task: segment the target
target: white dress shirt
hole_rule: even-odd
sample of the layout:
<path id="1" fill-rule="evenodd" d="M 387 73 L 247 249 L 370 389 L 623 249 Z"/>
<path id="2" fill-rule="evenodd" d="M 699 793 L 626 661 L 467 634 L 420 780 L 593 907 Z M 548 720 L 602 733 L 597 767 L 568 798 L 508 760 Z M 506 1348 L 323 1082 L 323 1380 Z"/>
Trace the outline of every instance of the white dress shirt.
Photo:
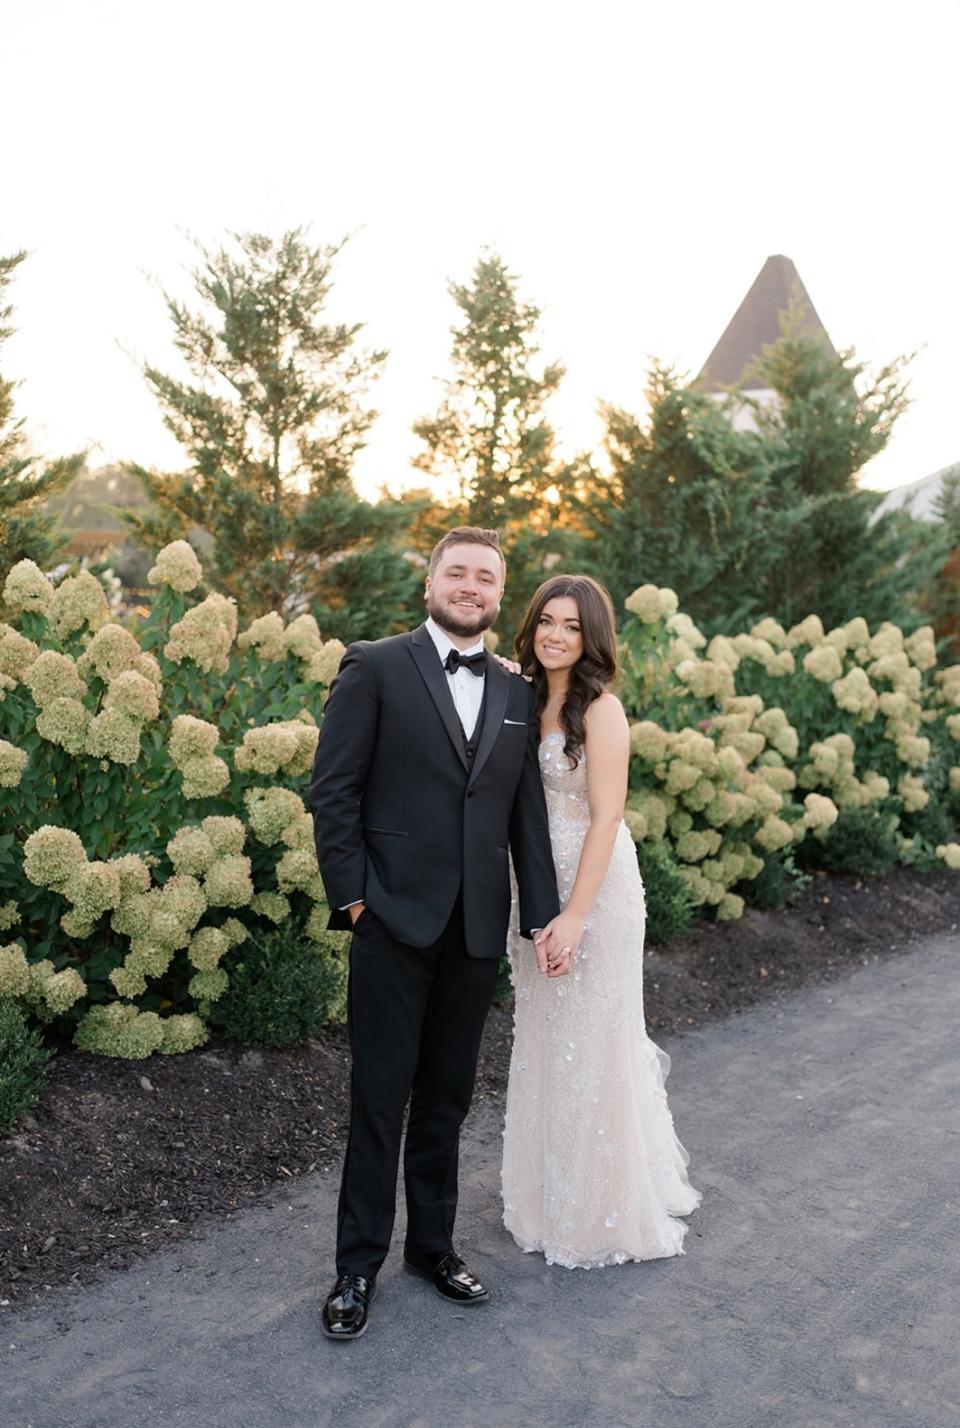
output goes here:
<path id="1" fill-rule="evenodd" d="M 446 672 L 446 676 L 456 709 L 466 736 L 469 740 L 474 731 L 482 703 L 485 684 L 485 674 L 476 675 L 470 670 L 461 666 L 453 673 Z M 465 657 L 484 651 L 482 634 L 475 644 L 464 650 L 459 650 L 440 626 L 429 616 L 426 621 L 426 627 L 437 650 L 441 663 L 445 662 L 451 649 L 457 649 Z"/>

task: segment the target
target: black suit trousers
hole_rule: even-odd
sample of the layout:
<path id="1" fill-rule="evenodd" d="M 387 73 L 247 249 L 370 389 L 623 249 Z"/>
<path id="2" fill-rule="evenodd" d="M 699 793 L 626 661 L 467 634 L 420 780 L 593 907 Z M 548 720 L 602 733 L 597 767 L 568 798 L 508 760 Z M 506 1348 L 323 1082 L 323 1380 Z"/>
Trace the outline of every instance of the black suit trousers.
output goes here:
<path id="1" fill-rule="evenodd" d="M 459 896 L 447 926 L 437 942 L 422 948 L 396 941 L 370 909 L 365 909 L 355 926 L 350 953 L 348 1020 L 352 1057 L 351 1118 L 338 1211 L 337 1272 L 375 1276 L 388 1252 L 395 1218 L 397 1179 L 404 1110 L 410 1100 L 403 1168 L 408 1216 L 406 1246 L 422 1254 L 441 1254 L 453 1248 L 453 1227 L 457 1204 L 459 1131 L 470 1105 L 483 1026 L 496 988 L 498 959 L 470 957 L 465 948 L 462 901 Z"/>

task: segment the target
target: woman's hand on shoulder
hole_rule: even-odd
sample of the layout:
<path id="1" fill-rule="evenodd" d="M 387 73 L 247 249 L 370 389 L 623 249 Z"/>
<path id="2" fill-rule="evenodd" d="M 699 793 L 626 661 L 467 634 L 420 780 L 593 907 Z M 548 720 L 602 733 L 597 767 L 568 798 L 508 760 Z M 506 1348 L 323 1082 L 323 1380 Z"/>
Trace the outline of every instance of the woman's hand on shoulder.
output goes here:
<path id="1" fill-rule="evenodd" d="M 503 656 L 494 653 L 494 657 L 508 673 L 516 675 L 522 675 L 521 665 L 517 661 L 509 659 Z M 523 675 L 522 677 L 529 683 L 531 680 L 531 676 Z"/>

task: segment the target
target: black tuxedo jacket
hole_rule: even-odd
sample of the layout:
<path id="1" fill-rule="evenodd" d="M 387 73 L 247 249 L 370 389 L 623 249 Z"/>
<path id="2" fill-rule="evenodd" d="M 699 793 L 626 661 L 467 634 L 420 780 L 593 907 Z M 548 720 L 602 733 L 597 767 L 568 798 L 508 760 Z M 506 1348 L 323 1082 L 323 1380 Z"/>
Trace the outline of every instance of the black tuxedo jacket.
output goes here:
<path id="1" fill-rule="evenodd" d="M 487 655 L 483 722 L 472 766 L 467 759 L 462 730 L 442 664 L 426 625 L 415 632 L 349 646 L 331 687 L 318 742 L 309 796 L 320 869 L 331 910 L 330 927 L 347 930 L 352 924 L 344 905 L 362 899 L 397 941 L 426 947 L 441 937 L 462 886 L 467 951 L 475 957 L 499 957 L 505 948 L 510 902 L 508 847 L 512 854 L 518 885 L 521 928 L 525 937 L 554 918 L 559 906 L 538 757 L 538 724 L 531 687 Z"/>

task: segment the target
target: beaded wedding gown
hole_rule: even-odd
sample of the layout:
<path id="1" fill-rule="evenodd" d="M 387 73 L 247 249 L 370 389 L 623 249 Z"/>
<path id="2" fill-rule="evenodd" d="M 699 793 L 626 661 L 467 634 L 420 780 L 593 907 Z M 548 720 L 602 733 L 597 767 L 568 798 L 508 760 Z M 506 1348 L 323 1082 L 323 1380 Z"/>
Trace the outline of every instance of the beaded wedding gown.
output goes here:
<path id="1" fill-rule="evenodd" d="M 687 1226 L 674 1217 L 690 1213 L 701 1200 L 685 1174 L 689 1158 L 676 1136 L 664 1089 L 670 1058 L 646 1036 L 643 1006 L 644 895 L 632 837 L 621 823 L 608 870 L 568 977 L 550 979 L 538 971 L 532 944 L 519 936 L 515 898 L 508 947 L 515 991 L 515 1034 L 508 1085 L 502 1171 L 504 1223 L 524 1252 L 542 1251 L 548 1263 L 586 1268 L 680 1254 Z M 561 905 L 570 897 L 589 820 L 585 754 L 573 770 L 563 752 L 563 734 L 550 734 L 541 742 L 540 757 Z"/>

